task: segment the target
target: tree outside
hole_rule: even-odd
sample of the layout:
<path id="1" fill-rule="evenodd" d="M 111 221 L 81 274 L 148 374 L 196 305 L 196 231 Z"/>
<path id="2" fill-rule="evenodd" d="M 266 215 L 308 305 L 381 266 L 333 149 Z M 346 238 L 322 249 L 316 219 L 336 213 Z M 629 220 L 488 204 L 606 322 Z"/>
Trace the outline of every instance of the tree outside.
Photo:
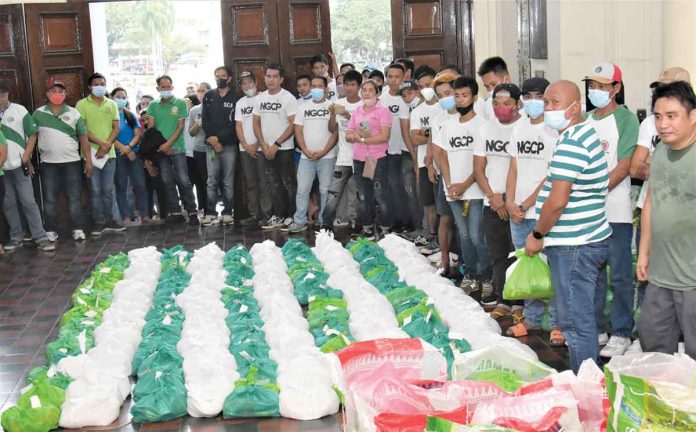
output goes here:
<path id="1" fill-rule="evenodd" d="M 360 69 L 366 66 L 372 66 L 380 69 L 393 59 L 391 19 L 391 7 L 390 0 L 330 0 L 332 45 L 339 64 L 345 62 L 352 62 Z"/>

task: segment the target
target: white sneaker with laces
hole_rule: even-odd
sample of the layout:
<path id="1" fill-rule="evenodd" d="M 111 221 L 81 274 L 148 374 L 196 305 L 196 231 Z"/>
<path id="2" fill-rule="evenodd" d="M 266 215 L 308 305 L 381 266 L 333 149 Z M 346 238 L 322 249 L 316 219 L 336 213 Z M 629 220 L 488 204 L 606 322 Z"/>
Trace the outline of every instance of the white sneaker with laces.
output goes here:
<path id="1" fill-rule="evenodd" d="M 349 221 L 340 218 L 336 218 L 333 224 L 334 227 L 344 227 L 349 225 Z"/>
<path id="2" fill-rule="evenodd" d="M 234 223 L 234 219 L 233 216 L 229 215 L 222 215 L 221 219 L 221 223 L 224 225 L 230 225 Z"/>
<path id="3" fill-rule="evenodd" d="M 631 345 L 631 340 L 628 338 L 617 336 L 612 335 L 609 339 L 607 344 L 600 352 L 600 356 L 610 358 L 616 356 L 622 356 Z"/>
<path id="4" fill-rule="evenodd" d="M 47 234 L 47 238 L 50 242 L 54 242 L 58 239 L 58 235 L 56 232 L 52 231 L 48 231 Z"/>
<path id="5" fill-rule="evenodd" d="M 426 246 L 429 242 L 430 239 L 428 237 L 421 235 L 419 235 L 413 242 L 416 247 L 422 247 Z"/>
<path id="6" fill-rule="evenodd" d="M 73 229 L 72 234 L 73 239 L 77 241 L 84 240 L 86 239 L 86 236 L 83 230 L 74 230 Z M 49 241 L 51 241 L 50 239 L 50 235 L 49 237 Z"/>
<path id="7" fill-rule="evenodd" d="M 638 354 L 643 353 L 642 347 L 641 347 L 639 339 L 636 339 L 625 352 L 626 355 L 631 354 Z"/>
<path id="8" fill-rule="evenodd" d="M 211 215 L 205 215 L 201 221 L 201 225 L 204 226 L 209 226 L 215 223 L 217 218 L 215 216 Z"/>
<path id="9" fill-rule="evenodd" d="M 602 333 L 598 335 L 598 345 L 600 346 L 604 346 L 608 343 L 609 339 L 609 337 L 607 333 Z"/>

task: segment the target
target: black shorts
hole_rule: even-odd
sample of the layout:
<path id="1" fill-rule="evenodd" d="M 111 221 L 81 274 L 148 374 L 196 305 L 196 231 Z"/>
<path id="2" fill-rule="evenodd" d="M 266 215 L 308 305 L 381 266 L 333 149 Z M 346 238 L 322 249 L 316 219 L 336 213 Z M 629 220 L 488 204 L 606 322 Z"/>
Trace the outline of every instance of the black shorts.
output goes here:
<path id="1" fill-rule="evenodd" d="M 445 195 L 442 176 L 440 176 L 438 181 L 435 202 L 436 209 L 436 213 L 441 216 L 453 216 L 452 211 L 446 199 L 446 195 Z"/>
<path id="2" fill-rule="evenodd" d="M 421 167 L 419 170 L 418 190 L 419 198 L 421 205 L 425 207 L 435 205 L 435 193 L 437 185 L 429 181 L 428 174 L 428 169 L 425 167 Z"/>

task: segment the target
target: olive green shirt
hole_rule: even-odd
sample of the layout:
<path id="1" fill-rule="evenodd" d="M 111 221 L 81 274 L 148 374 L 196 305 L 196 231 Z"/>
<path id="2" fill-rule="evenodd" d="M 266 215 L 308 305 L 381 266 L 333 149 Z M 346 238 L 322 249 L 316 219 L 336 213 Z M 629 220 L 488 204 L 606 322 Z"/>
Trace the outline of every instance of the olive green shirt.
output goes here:
<path id="1" fill-rule="evenodd" d="M 665 144 L 656 147 L 651 164 L 650 186 L 652 190 L 652 199 L 650 209 L 651 234 L 650 255 L 648 270 L 648 279 L 652 284 L 665 288 L 684 291 L 696 289 L 696 142 L 684 149 L 675 151 Z"/>

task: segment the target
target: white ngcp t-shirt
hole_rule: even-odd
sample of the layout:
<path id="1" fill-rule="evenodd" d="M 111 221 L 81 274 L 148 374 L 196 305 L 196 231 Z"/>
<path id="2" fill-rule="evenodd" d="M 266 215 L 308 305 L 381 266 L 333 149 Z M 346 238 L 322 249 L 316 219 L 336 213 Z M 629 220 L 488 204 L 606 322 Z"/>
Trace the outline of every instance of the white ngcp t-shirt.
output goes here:
<path id="1" fill-rule="evenodd" d="M 401 126 L 400 119 L 409 119 L 409 107 L 404 103 L 402 98 L 398 95 L 394 96 L 390 95 L 387 91 L 383 91 L 379 99 L 382 105 L 386 106 L 390 110 L 392 117 L 392 124 L 389 142 L 388 154 L 396 155 L 408 150 L 404 142 L 401 130 Z"/>
<path id="2" fill-rule="evenodd" d="M 253 114 L 260 117 L 263 136 L 266 142 L 271 145 L 278 139 L 289 125 L 288 117 L 296 114 L 297 110 L 297 102 L 294 96 L 285 89 L 281 89 L 277 94 L 272 95 L 267 91 L 262 92 L 259 96 L 253 110 Z M 294 146 L 293 136 L 282 143 L 280 150 L 292 150 Z"/>
<path id="3" fill-rule="evenodd" d="M 336 119 L 338 124 L 339 133 L 338 138 L 338 152 L 336 166 L 353 166 L 353 143 L 347 143 L 345 136 L 346 130 L 349 120 L 342 115 L 336 115 Z M 355 103 L 349 103 L 346 98 L 341 98 L 335 103 L 338 105 L 342 105 L 348 113 L 352 114 L 355 110 L 363 105 L 362 99 Z"/>
<path id="4" fill-rule="evenodd" d="M 528 119 L 520 119 L 513 130 L 511 142 L 508 147 L 509 156 L 516 158 L 517 173 L 515 195 L 515 203 L 519 204 L 533 193 L 541 182 L 545 180 L 548 173 L 549 164 L 558 138 L 558 132 L 548 127 L 542 122 L 538 124 L 531 124 Z M 536 219 L 536 209 L 532 206 L 525 214 L 525 219 Z"/>
<path id="5" fill-rule="evenodd" d="M 259 96 L 258 94 L 253 97 L 249 97 L 245 96 L 239 99 L 235 108 L 235 120 L 242 123 L 242 126 L 244 134 L 244 141 L 248 144 L 255 144 L 257 141 L 253 129 L 253 110 L 254 106 L 257 102 Z M 244 150 L 240 142 L 240 151 L 244 151 Z M 262 151 L 260 145 L 258 151 Z"/>
<path id="6" fill-rule="evenodd" d="M 416 107 L 410 114 L 410 131 L 416 131 L 422 129 L 429 129 L 432 137 L 433 131 L 433 125 L 435 118 L 442 110 L 437 103 L 430 105 L 428 105 L 425 101 Z M 417 146 L 418 167 L 421 168 L 425 167 L 425 162 L 424 162 L 427 150 L 427 144 Z"/>
<path id="7" fill-rule="evenodd" d="M 329 129 L 330 110 L 331 102 L 327 100 L 320 103 L 308 102 L 303 104 L 299 109 L 294 121 L 295 125 L 299 125 L 303 126 L 303 134 L 305 145 L 309 151 L 320 151 L 324 149 L 331 135 Z M 328 159 L 335 158 L 337 150 L 335 145 L 322 159 Z M 307 159 L 307 157 L 303 152 L 301 158 Z"/>
<path id="8" fill-rule="evenodd" d="M 652 158 L 656 146 L 660 141 L 659 135 L 657 132 L 655 124 L 655 115 L 650 115 L 641 123 L 639 129 L 637 145 L 649 149 L 649 154 Z M 647 179 L 643 184 L 637 202 L 637 207 L 642 209 L 646 199 L 649 186 L 649 182 Z"/>
<path id="9" fill-rule="evenodd" d="M 485 120 L 477 114 L 474 118 L 465 123 L 461 123 L 459 117 L 450 119 L 443 124 L 438 133 L 433 138 L 433 144 L 447 151 L 450 171 L 450 180 L 452 184 L 464 182 L 473 172 L 474 150 L 476 143 L 482 141 L 481 128 L 485 124 Z M 482 199 L 484 195 L 479 186 L 475 182 L 463 193 L 462 200 L 478 199 Z M 448 196 L 447 201 L 453 201 Z M 443 187 L 446 187 L 443 182 Z"/>
<path id="10" fill-rule="evenodd" d="M 513 129 L 522 119 L 510 124 L 501 124 L 496 118 L 485 122 L 482 128 L 482 140 L 475 143 L 475 156 L 485 156 L 487 160 L 485 174 L 493 193 L 505 193 L 506 187 L 507 176 L 509 169 L 509 155 L 508 150 L 512 136 Z M 484 205 L 489 206 L 488 199 L 484 197 Z"/>

